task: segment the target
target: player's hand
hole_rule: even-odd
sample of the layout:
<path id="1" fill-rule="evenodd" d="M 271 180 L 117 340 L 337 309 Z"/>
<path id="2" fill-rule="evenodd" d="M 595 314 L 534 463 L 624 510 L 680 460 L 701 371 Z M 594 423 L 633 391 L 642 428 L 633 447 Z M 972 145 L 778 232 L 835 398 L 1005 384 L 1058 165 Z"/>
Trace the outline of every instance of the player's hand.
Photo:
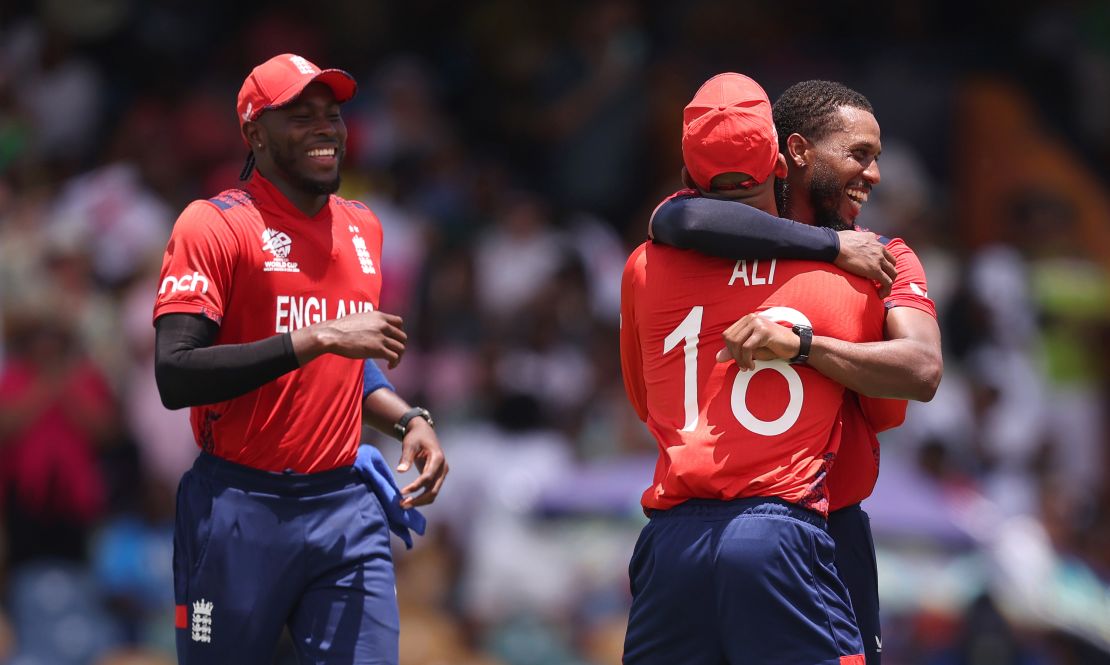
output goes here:
<path id="1" fill-rule="evenodd" d="M 788 360 L 796 356 L 800 348 L 800 338 L 789 328 L 756 313 L 752 313 L 745 316 L 728 328 L 723 334 L 726 347 L 718 352 L 716 359 L 720 364 L 734 359 L 741 371 L 755 370 L 755 360 L 772 360 L 777 359 Z"/>
<path id="2" fill-rule="evenodd" d="M 314 325 L 302 330 L 307 331 L 312 330 L 319 340 L 322 351 L 354 359 L 378 358 L 386 360 L 390 369 L 395 368 L 402 358 L 407 340 L 407 336 L 403 329 L 403 319 L 398 316 L 378 311 L 372 311 L 354 314 Z M 297 348 L 298 340 L 296 336 L 302 331 L 295 331 L 294 336 L 294 348 Z M 305 359 L 298 351 L 298 357 L 304 365 Z"/>
<path id="3" fill-rule="evenodd" d="M 885 298 L 890 294 L 893 281 L 897 275 L 894 257 L 879 240 L 877 235 L 871 232 L 846 230 L 837 232 L 840 242 L 840 251 L 834 263 L 838 267 L 848 272 L 871 280 L 877 283 L 880 297 Z"/>
<path id="4" fill-rule="evenodd" d="M 449 468 L 433 428 L 422 418 L 413 418 L 402 442 L 402 452 L 400 462 L 396 468 L 398 473 L 405 473 L 414 463 L 420 474 L 414 481 L 401 489 L 402 496 L 401 505 L 405 509 L 432 503 L 439 493 Z"/>

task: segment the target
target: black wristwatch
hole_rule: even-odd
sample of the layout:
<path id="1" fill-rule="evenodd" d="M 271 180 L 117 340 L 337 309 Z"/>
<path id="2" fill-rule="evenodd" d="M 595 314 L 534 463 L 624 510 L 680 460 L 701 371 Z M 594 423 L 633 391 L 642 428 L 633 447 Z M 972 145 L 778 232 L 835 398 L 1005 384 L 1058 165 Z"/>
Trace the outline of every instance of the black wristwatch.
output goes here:
<path id="1" fill-rule="evenodd" d="M 813 335 L 813 331 L 811 326 L 803 324 L 793 324 L 792 330 L 800 339 L 800 344 L 798 353 L 787 361 L 791 364 L 803 364 L 808 361 Z"/>
<path id="2" fill-rule="evenodd" d="M 430 413 L 425 407 L 413 407 L 404 413 L 394 425 L 394 430 L 395 436 L 402 441 L 407 433 L 408 427 L 413 418 L 420 417 L 426 420 L 429 426 L 434 427 L 434 422 Z"/>

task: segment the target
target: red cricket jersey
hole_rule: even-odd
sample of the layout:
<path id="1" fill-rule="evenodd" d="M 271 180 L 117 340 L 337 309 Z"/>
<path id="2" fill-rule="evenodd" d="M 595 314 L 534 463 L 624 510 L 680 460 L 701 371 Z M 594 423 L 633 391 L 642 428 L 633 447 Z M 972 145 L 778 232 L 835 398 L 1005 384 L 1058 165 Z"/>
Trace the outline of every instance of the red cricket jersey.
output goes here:
<path id="1" fill-rule="evenodd" d="M 177 220 L 165 253 L 153 319 L 169 313 L 202 314 L 220 325 L 215 344 L 248 343 L 315 323 L 377 308 L 381 285 L 379 264 L 383 237 L 379 220 L 364 204 L 334 196 L 315 217 L 307 217 L 257 171 L 244 190 L 228 190 L 213 199 L 192 202 Z M 362 361 L 327 354 L 244 395 L 224 402 L 191 408 L 191 421 L 198 445 L 204 450 L 235 463 L 270 471 L 318 472 L 353 463 L 361 434 Z"/>
<path id="2" fill-rule="evenodd" d="M 870 496 L 875 486 L 879 472 L 880 448 L 876 433 L 901 425 L 905 417 L 907 402 L 903 400 L 882 399 L 860 396 L 848 391 L 845 395 L 842 412 L 843 428 L 840 451 L 827 479 L 830 499 L 830 511 L 858 503 Z M 887 310 L 897 307 L 913 307 L 936 317 L 935 304 L 927 297 L 927 281 L 921 262 L 913 251 L 900 238 L 887 241 L 887 249 L 894 255 L 897 272 L 890 295 L 883 301 Z"/>
<path id="3" fill-rule="evenodd" d="M 824 477 L 839 447 L 843 387 L 807 366 L 793 366 L 783 361 L 760 362 L 756 372 L 739 372 L 734 362 L 717 363 L 714 356 L 723 347 L 722 332 L 748 312 L 759 311 L 777 321 L 809 323 L 817 334 L 858 342 L 882 339 L 883 308 L 872 283 L 824 263 L 801 261 L 737 261 L 713 258 L 691 251 L 647 243 L 636 249 L 627 262 L 622 281 L 621 318 L 621 356 L 626 392 L 659 444 L 660 453 L 652 486 L 643 494 L 642 503 L 646 509 L 667 509 L 692 498 L 730 499 L 753 496 L 776 496 L 826 514 L 829 509 Z"/>

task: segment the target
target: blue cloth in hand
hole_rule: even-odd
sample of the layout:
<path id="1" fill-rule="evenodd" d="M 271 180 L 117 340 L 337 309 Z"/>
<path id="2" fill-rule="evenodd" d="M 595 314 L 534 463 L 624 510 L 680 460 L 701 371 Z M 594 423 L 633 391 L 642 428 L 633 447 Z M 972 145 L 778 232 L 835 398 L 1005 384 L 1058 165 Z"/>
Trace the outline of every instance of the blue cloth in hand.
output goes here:
<path id="1" fill-rule="evenodd" d="M 383 508 L 390 530 L 403 541 L 408 549 L 413 548 L 413 540 L 410 531 L 414 531 L 419 535 L 424 535 L 426 527 L 426 518 L 415 508 L 402 508 L 400 504 L 402 496 L 391 469 L 380 451 L 375 446 L 363 444 L 359 448 L 354 467 L 377 497 Z"/>

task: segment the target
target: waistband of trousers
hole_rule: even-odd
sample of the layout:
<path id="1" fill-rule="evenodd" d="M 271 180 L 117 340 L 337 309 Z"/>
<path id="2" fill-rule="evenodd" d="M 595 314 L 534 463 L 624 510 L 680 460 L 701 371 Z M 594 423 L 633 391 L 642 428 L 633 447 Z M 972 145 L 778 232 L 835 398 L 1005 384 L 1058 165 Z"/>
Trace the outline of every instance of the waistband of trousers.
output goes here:
<path id="1" fill-rule="evenodd" d="M 193 465 L 193 471 L 231 487 L 243 490 L 290 496 L 307 496 L 324 494 L 363 482 L 352 466 L 344 466 L 317 473 L 275 472 L 257 469 L 228 461 L 202 451 Z"/>
<path id="2" fill-rule="evenodd" d="M 791 502 L 775 497 L 747 497 L 730 500 L 702 499 L 692 499 L 666 510 L 652 510 L 649 515 L 651 519 L 674 517 L 734 517 L 742 514 L 792 517 L 823 529 L 827 528 L 826 520 L 821 514 Z"/>

